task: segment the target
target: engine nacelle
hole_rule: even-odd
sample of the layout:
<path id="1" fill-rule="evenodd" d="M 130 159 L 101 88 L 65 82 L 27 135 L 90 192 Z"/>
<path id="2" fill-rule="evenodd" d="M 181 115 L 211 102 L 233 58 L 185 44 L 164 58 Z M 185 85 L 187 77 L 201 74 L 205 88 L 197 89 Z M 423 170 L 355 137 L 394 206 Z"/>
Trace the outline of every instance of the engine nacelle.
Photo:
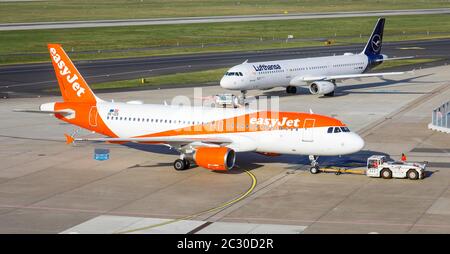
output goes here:
<path id="1" fill-rule="evenodd" d="M 312 94 L 317 95 L 322 95 L 330 93 L 334 91 L 335 87 L 335 86 L 332 82 L 326 81 L 317 81 L 312 83 L 311 82 L 309 89 L 311 93 Z"/>
<path id="2" fill-rule="evenodd" d="M 235 163 L 235 154 L 234 150 L 224 147 L 198 147 L 193 157 L 194 160 L 197 165 L 210 170 L 218 170 L 223 171 L 228 170 L 234 167 Z"/>

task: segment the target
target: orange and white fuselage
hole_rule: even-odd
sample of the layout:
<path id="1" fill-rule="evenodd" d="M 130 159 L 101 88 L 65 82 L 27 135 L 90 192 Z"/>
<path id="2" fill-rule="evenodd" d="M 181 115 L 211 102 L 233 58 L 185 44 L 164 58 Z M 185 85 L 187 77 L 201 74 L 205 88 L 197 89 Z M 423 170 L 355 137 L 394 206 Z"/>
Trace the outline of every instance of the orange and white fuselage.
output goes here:
<path id="1" fill-rule="evenodd" d="M 104 101 L 95 96 L 66 54 L 59 44 L 49 44 L 49 49 L 64 101 L 42 104 L 40 110 L 44 112 L 54 113 L 56 117 L 64 121 L 107 136 L 103 138 L 95 138 L 91 139 L 68 137 L 69 141 L 103 141 L 117 143 L 132 142 L 154 144 L 164 144 L 175 148 L 182 154 L 181 159 L 188 159 L 203 167 L 214 170 L 229 169 L 234 163 L 234 152 L 257 152 L 271 154 L 289 154 L 323 156 L 343 155 L 357 152 L 363 148 L 364 142 L 358 135 L 352 132 L 339 120 L 322 115 L 307 113 L 258 111 L 246 108 L 237 109 L 143 104 L 110 102 Z M 231 163 L 227 165 L 227 158 Z"/>

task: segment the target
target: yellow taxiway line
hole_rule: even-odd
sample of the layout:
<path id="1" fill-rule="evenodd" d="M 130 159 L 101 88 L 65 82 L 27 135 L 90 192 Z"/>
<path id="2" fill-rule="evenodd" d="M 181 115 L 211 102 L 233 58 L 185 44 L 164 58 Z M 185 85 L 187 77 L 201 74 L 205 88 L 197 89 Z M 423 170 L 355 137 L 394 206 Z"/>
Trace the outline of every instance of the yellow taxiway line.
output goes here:
<path id="1" fill-rule="evenodd" d="M 245 170 L 244 170 L 246 174 L 250 177 L 252 181 L 251 185 L 246 192 L 245 192 L 239 196 L 232 200 L 215 207 L 202 211 L 198 213 L 175 219 L 160 223 L 144 227 L 129 230 L 117 232 L 114 233 L 118 234 L 125 234 L 145 230 L 162 226 L 183 220 L 191 219 L 192 218 L 208 213 L 218 211 L 227 207 L 240 201 L 246 197 L 253 191 L 256 186 L 257 182 L 257 180 L 254 174 L 249 171 Z"/>

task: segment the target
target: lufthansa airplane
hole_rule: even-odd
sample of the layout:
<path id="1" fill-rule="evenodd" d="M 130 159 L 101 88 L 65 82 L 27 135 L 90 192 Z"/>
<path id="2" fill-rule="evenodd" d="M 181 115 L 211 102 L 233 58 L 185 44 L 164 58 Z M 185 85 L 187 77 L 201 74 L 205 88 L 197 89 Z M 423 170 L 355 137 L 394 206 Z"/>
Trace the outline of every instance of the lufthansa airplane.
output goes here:
<path id="1" fill-rule="evenodd" d="M 345 124 L 334 118 L 311 113 L 263 111 L 252 110 L 248 108 L 216 108 L 164 105 L 140 104 L 135 101 L 126 103 L 104 101 L 94 94 L 60 45 L 49 43 L 48 48 L 62 95 L 62 101 L 42 104 L 39 110 L 16 110 L 16 111 L 53 114 L 58 119 L 105 136 L 100 138 L 80 138 L 65 134 L 68 143 L 87 141 L 96 142 L 125 143 L 129 142 L 166 145 L 178 151 L 181 157 L 174 162 L 174 169 L 179 170 L 189 169 L 191 162 L 206 169 L 217 171 L 229 170 L 235 166 L 236 152 L 256 152 L 268 155 L 281 154 L 310 155 L 311 172 L 318 170 L 317 156 L 330 156 L 350 154 L 360 151 L 364 145 L 363 139 L 355 133 L 351 132 Z"/>
<path id="2" fill-rule="evenodd" d="M 229 69 L 220 81 L 220 86 L 226 89 L 233 90 L 240 90 L 245 98 L 246 90 L 264 90 L 276 87 L 286 87 L 286 93 L 297 93 L 297 86 L 307 86 L 312 94 L 329 96 L 333 96 L 336 88 L 336 82 L 346 79 L 404 74 L 404 72 L 370 73 L 364 73 L 387 60 L 411 58 L 407 57 L 389 58 L 381 53 L 382 42 L 385 19 L 381 17 L 377 23 L 372 34 L 363 51 L 359 54 L 347 53 L 338 56 L 320 57 L 275 61 L 249 63 L 246 61 Z"/>

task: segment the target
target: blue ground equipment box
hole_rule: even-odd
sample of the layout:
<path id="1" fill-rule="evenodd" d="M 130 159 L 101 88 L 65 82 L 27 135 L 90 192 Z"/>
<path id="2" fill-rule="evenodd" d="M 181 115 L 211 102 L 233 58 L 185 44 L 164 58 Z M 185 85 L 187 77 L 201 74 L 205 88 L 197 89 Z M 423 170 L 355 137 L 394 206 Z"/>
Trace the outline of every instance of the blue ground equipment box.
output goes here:
<path id="1" fill-rule="evenodd" d="M 94 152 L 94 159 L 97 160 L 101 161 L 108 160 L 109 158 L 109 149 L 106 149 L 96 148 Z"/>

